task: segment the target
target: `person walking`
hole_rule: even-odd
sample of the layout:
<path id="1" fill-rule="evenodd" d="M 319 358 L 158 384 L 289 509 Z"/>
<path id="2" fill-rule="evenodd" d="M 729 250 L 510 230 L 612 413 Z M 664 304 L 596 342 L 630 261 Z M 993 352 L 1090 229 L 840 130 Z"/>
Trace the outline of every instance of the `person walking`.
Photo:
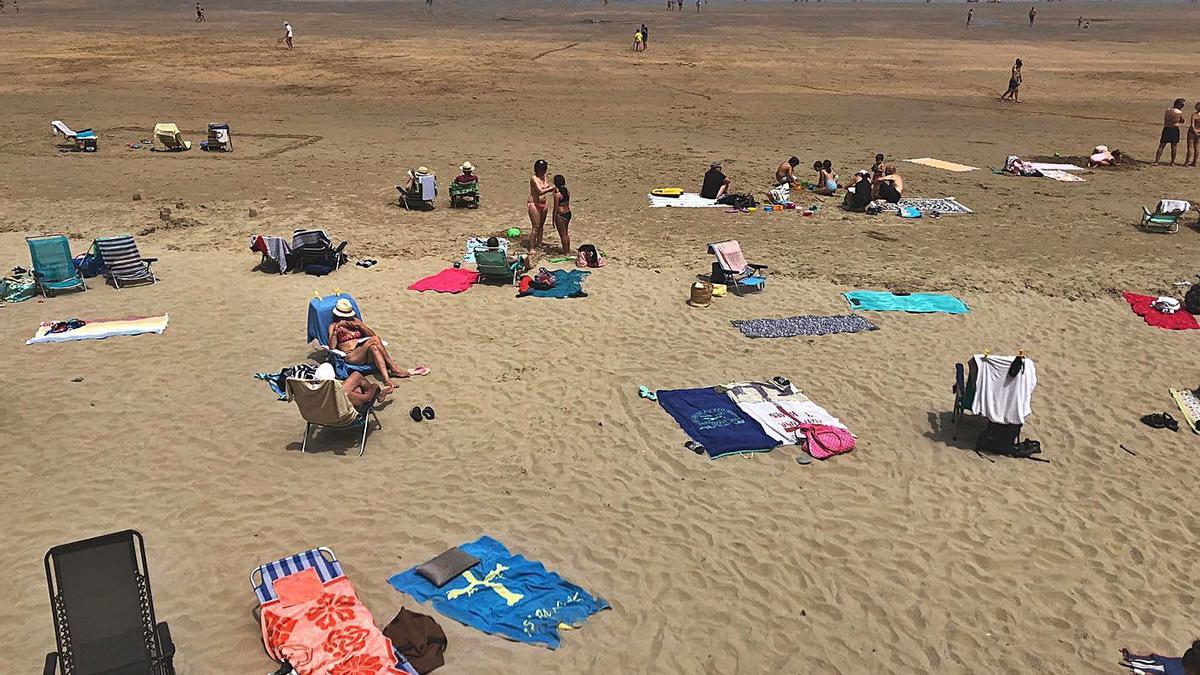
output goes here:
<path id="1" fill-rule="evenodd" d="M 1032 5 L 1028 14 L 1029 24 L 1032 28 L 1037 12 L 1035 6 L 1034 8 Z"/>
<path id="2" fill-rule="evenodd" d="M 293 29 L 289 22 L 285 20 L 284 25 L 284 42 L 290 51 L 293 47 L 293 36 L 294 34 Z"/>
<path id="3" fill-rule="evenodd" d="M 1002 101 L 1011 99 L 1014 102 L 1019 102 L 1018 91 L 1023 80 L 1022 73 L 1022 61 L 1018 58 L 1015 62 L 1010 71 L 1010 78 L 1007 91 L 1001 96 L 1000 100 Z"/>
<path id="4" fill-rule="evenodd" d="M 648 49 L 648 30 L 645 24 L 642 23 L 640 29 L 642 36 L 642 50 L 645 51 Z"/>
<path id="5" fill-rule="evenodd" d="M 973 16 L 973 8 L 969 8 L 967 13 L 966 20 L 966 27 L 970 27 Z"/>

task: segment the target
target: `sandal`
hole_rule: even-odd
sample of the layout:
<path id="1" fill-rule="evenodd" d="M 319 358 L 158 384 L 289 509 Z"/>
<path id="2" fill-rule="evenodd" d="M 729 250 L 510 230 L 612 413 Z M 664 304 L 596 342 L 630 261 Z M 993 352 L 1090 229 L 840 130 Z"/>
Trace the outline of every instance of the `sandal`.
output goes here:
<path id="1" fill-rule="evenodd" d="M 429 406 L 425 406 L 421 412 L 421 413 L 425 419 L 430 420 L 435 420 L 435 412 L 433 408 Z"/>
<path id="2" fill-rule="evenodd" d="M 1168 412 L 1148 414 L 1140 418 L 1142 423 L 1155 429 L 1167 428 L 1173 431 L 1178 431 L 1179 427 L 1178 423 Z"/>
<path id="3" fill-rule="evenodd" d="M 423 376 L 427 375 L 431 372 L 428 367 L 419 365 L 407 371 L 409 376 Z"/>
<path id="4" fill-rule="evenodd" d="M 649 389 L 647 386 L 643 385 L 639 387 L 639 397 L 652 401 L 657 401 L 657 394 Z"/>
<path id="5" fill-rule="evenodd" d="M 420 422 L 424 419 L 422 415 L 422 409 L 418 406 L 414 406 L 410 411 L 410 417 L 416 422 Z"/>
<path id="6" fill-rule="evenodd" d="M 700 444 L 694 441 L 688 440 L 690 441 L 685 442 L 684 447 L 689 450 L 699 455 L 706 453 L 706 448 Z"/>

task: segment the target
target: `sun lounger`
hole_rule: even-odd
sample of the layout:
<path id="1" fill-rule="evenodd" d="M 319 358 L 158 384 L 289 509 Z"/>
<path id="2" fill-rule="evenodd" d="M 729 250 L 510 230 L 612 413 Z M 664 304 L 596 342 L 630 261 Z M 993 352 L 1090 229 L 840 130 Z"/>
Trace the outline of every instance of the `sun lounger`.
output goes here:
<path id="1" fill-rule="evenodd" d="M 766 265 L 747 263 L 737 239 L 708 244 L 708 251 L 714 255 L 716 259 L 712 266 L 710 281 L 714 284 L 726 284 L 736 294 L 743 292 L 760 292 L 765 289 L 766 276 L 763 271 L 767 269 Z"/>
<path id="2" fill-rule="evenodd" d="M 155 125 L 153 133 L 155 139 L 164 146 L 165 151 L 177 152 L 190 150 L 192 146 L 190 141 L 185 140 L 176 124 L 172 123 L 160 123 Z"/>
<path id="3" fill-rule="evenodd" d="M 95 249 L 99 254 L 106 268 L 106 275 L 119 290 L 123 286 L 145 283 L 155 284 L 158 280 L 150 267 L 158 258 L 142 258 L 133 236 L 124 235 L 123 236 L 96 238 Z"/>
<path id="4" fill-rule="evenodd" d="M 309 301 L 307 320 L 307 343 L 316 342 L 320 351 L 326 352 L 333 359 L 335 368 L 340 379 L 352 372 L 359 372 L 365 375 L 373 373 L 378 370 L 373 363 L 351 364 L 345 362 L 345 353 L 328 344 L 329 328 L 334 318 L 332 312 L 338 300 L 344 298 L 348 300 L 353 308 L 358 319 L 363 321 L 363 316 L 355 299 L 346 292 L 322 297 L 318 296 Z"/>
<path id="5" fill-rule="evenodd" d="M 70 142 L 72 148 L 76 151 L 93 152 L 97 149 L 98 138 L 94 131 L 90 128 L 81 130 L 77 132 L 73 130 L 60 120 L 54 120 L 52 123 L 52 133 L 63 136 L 65 140 Z"/>
<path id="6" fill-rule="evenodd" d="M 230 152 L 233 150 L 229 125 L 226 123 L 210 123 L 208 126 L 208 136 L 207 140 L 201 143 L 201 149 L 205 151 L 216 152 Z"/>
<path id="7" fill-rule="evenodd" d="M 68 239 L 64 234 L 36 237 L 27 237 L 27 243 L 30 251 L 32 271 L 35 281 L 43 296 L 48 298 L 50 292 L 79 289 L 87 290 L 85 282 L 75 266 L 70 251 Z"/>
<path id="8" fill-rule="evenodd" d="M 44 560 L 56 636 L 57 651 L 46 655 L 43 675 L 55 675 L 56 670 L 63 675 L 90 675 L 127 674 L 174 675 L 173 660 L 175 649 L 166 623 L 157 623 L 142 535 L 135 531 L 128 530 L 57 546 L 48 551 Z"/>
<path id="9" fill-rule="evenodd" d="M 516 285 L 520 270 L 520 263 L 514 262 L 510 264 L 505 250 L 496 248 L 492 249 L 479 249 L 474 252 L 474 257 L 481 280 L 503 280 L 506 284 Z"/>
<path id="10" fill-rule="evenodd" d="M 365 453 L 365 445 L 371 421 L 381 430 L 382 426 L 375 414 L 373 405 L 368 404 L 360 410 L 355 409 L 342 387 L 341 380 L 305 380 L 290 378 L 286 382 L 286 393 L 289 401 L 294 401 L 307 424 L 300 452 L 305 452 L 307 441 L 314 427 L 320 427 L 337 430 L 362 429 L 359 457 Z"/>
<path id="11" fill-rule="evenodd" d="M 1142 211 L 1141 228 L 1149 232 L 1176 233 L 1179 229 L 1179 222 L 1183 215 L 1190 211 L 1190 203 L 1182 200 L 1164 200 L 1159 201 L 1154 212 L 1150 211 L 1143 206 Z"/>
<path id="12" fill-rule="evenodd" d="M 250 574 L 250 582 L 259 603 L 256 611 L 262 630 L 264 649 L 274 661 L 285 664 L 280 673 L 292 672 L 290 660 L 295 660 L 294 670 L 302 675 L 333 672 L 419 675 L 375 624 L 368 609 L 361 603 L 335 555 L 329 548 L 321 547 L 302 552 L 255 568 Z M 389 655 L 389 668 L 361 670 L 346 666 L 355 661 L 375 661 L 380 653 Z M 338 599 L 337 611 L 328 611 L 318 598 L 326 593 Z M 355 640 L 331 639 L 336 635 L 354 634 Z"/>
<path id="13" fill-rule="evenodd" d="M 291 250 L 293 258 L 297 261 L 297 265 L 307 273 L 315 273 L 319 276 L 323 273 L 335 271 L 348 260 L 344 252 L 348 242 L 344 241 L 334 248 L 331 239 L 323 229 L 298 229 L 293 232 Z"/>

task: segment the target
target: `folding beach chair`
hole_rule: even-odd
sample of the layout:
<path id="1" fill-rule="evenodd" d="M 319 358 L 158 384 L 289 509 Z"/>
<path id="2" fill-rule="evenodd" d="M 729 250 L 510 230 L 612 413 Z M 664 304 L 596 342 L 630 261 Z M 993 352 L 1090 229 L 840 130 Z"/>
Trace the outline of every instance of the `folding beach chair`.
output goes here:
<path id="1" fill-rule="evenodd" d="M 233 150 L 229 125 L 226 123 L 210 123 L 208 126 L 208 135 L 207 140 L 201 143 L 201 149 L 205 151 L 216 152 L 230 152 Z"/>
<path id="2" fill-rule="evenodd" d="M 322 297 L 318 296 L 309 301 L 307 320 L 307 343 L 316 342 L 320 350 L 332 357 L 332 362 L 340 379 L 352 372 L 359 372 L 365 375 L 377 372 L 377 369 L 373 363 L 359 364 L 349 364 L 344 361 L 346 353 L 328 344 L 329 328 L 334 318 L 332 312 L 338 300 L 344 298 L 348 300 L 353 308 L 358 319 L 363 320 L 362 313 L 355 299 L 346 292 Z"/>
<path id="3" fill-rule="evenodd" d="M 1176 233 L 1179 229 L 1179 221 L 1190 209 L 1190 203 L 1182 200 L 1164 200 L 1159 201 L 1154 212 L 1151 212 L 1143 206 L 1142 211 L 1141 228 L 1149 232 Z"/>
<path id="4" fill-rule="evenodd" d="M 519 274 L 520 264 L 516 262 L 508 263 L 507 251 L 497 248 L 475 250 L 474 255 L 478 271 L 482 280 L 502 280 L 507 284 L 516 285 Z"/>
<path id="5" fill-rule="evenodd" d="M 760 292 L 765 289 L 767 265 L 748 264 L 737 240 L 730 240 L 725 242 L 710 243 L 706 249 L 717 258 L 712 265 L 710 281 L 715 284 L 724 284 L 731 287 L 732 292 L 739 295 L 745 292 Z"/>
<path id="6" fill-rule="evenodd" d="M 301 452 L 305 452 L 307 441 L 314 427 L 320 427 L 337 430 L 348 430 L 362 428 L 359 457 L 364 454 L 367 436 L 372 421 L 378 429 L 382 428 L 372 404 L 366 404 L 360 411 L 353 406 L 342 387 L 341 380 L 307 380 L 288 378 L 285 385 L 287 400 L 294 401 L 306 422 L 306 426 Z"/>
<path id="7" fill-rule="evenodd" d="M 37 285 L 43 296 L 48 298 L 50 292 L 78 289 L 87 290 L 85 282 L 75 266 L 70 251 L 68 238 L 64 235 L 53 235 L 27 238 L 31 259 L 32 272 Z"/>
<path id="8" fill-rule="evenodd" d="M 258 566 L 251 571 L 249 577 L 258 602 L 254 612 L 256 619 L 262 624 L 264 610 L 268 610 L 279 601 L 279 594 L 275 588 L 275 583 L 282 579 L 311 570 L 316 574 L 317 579 L 323 586 L 345 578 L 344 570 L 332 550 L 326 547 L 319 547 Z M 294 672 L 291 664 L 287 662 L 287 655 L 278 652 L 282 651 L 268 642 L 277 637 L 276 631 L 284 630 L 283 622 L 274 622 L 268 613 L 268 623 L 263 632 L 263 646 L 269 657 L 283 665 L 276 673 L 282 675 Z M 397 651 L 393 644 L 392 651 L 396 659 L 395 670 L 408 675 L 419 675 L 406 658 Z M 303 653 L 306 645 L 295 645 Z M 359 640 L 358 644 L 365 644 L 366 640 Z M 359 604 L 363 612 L 368 611 Z M 358 605 L 356 596 L 353 601 Z M 375 634 L 372 638 L 379 639 Z"/>
<path id="9" fill-rule="evenodd" d="M 332 247 L 332 242 L 327 233 L 322 229 L 314 229 L 310 230 L 298 229 L 293 232 L 291 250 L 293 257 L 297 262 L 298 266 L 306 272 L 318 275 L 335 271 L 348 260 L 344 252 L 348 242 L 343 241 L 336 247 Z"/>
<path id="10" fill-rule="evenodd" d="M 468 183 L 460 183 L 456 181 L 451 181 L 449 185 L 449 200 L 451 208 L 456 207 L 464 206 L 468 208 L 477 208 L 480 202 L 480 196 L 479 181 L 475 180 Z"/>
<path id="11" fill-rule="evenodd" d="M 437 194 L 436 177 L 432 175 L 416 175 L 417 185 L 411 192 L 404 185 L 396 186 L 400 194 L 400 203 L 406 210 L 429 210 L 434 208 Z"/>
<path id="12" fill-rule="evenodd" d="M 96 151 L 98 139 L 94 131 L 90 128 L 81 130 L 77 132 L 73 130 L 60 120 L 54 120 L 52 123 L 52 133 L 58 135 L 62 135 L 70 147 L 68 148 L 77 151 L 92 152 Z"/>
<path id="13" fill-rule="evenodd" d="M 106 275 L 119 290 L 123 286 L 146 283 L 154 284 L 158 281 L 150 267 L 158 258 L 142 258 L 133 236 L 123 235 L 121 236 L 96 238 L 94 246 L 106 268 Z"/>
<path id="14" fill-rule="evenodd" d="M 164 146 L 165 151 L 177 152 L 190 150 L 192 146 L 190 141 L 185 140 L 182 135 L 176 124 L 172 123 L 160 123 L 155 125 L 153 133 L 155 139 Z"/>
<path id="15" fill-rule="evenodd" d="M 166 622 L 157 624 L 142 536 L 137 531 L 127 530 L 50 548 L 44 559 L 56 636 L 57 651 L 46 656 L 43 675 L 55 675 L 56 668 L 61 675 L 173 675 L 174 646 Z"/>

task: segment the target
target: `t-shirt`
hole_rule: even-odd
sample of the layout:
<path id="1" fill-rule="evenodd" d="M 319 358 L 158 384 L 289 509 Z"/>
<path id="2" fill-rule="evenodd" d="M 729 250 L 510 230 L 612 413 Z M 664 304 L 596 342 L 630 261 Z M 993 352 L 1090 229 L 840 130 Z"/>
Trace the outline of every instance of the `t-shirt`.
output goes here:
<path id="1" fill-rule="evenodd" d="M 724 184 L 726 177 L 719 169 L 712 168 L 705 173 L 700 196 L 707 199 L 715 199 L 720 189 Z"/>
<path id="2" fill-rule="evenodd" d="M 1016 357 L 991 355 L 984 359 L 982 355 L 974 355 L 972 360 L 976 371 L 976 391 L 971 411 L 999 424 L 1022 424 L 1031 412 L 1031 397 L 1037 381 L 1035 364 L 1027 357 L 1023 357 L 1024 365 L 1021 373 L 1010 377 L 1007 373 Z"/>
<path id="3" fill-rule="evenodd" d="M 293 30 L 290 24 L 285 24 L 285 28 L 286 36 L 290 38 L 293 37 Z"/>
<path id="4" fill-rule="evenodd" d="M 456 177 L 455 180 L 456 183 L 464 184 L 468 184 L 477 181 L 478 177 L 474 174 L 470 175 L 463 174 Z"/>

